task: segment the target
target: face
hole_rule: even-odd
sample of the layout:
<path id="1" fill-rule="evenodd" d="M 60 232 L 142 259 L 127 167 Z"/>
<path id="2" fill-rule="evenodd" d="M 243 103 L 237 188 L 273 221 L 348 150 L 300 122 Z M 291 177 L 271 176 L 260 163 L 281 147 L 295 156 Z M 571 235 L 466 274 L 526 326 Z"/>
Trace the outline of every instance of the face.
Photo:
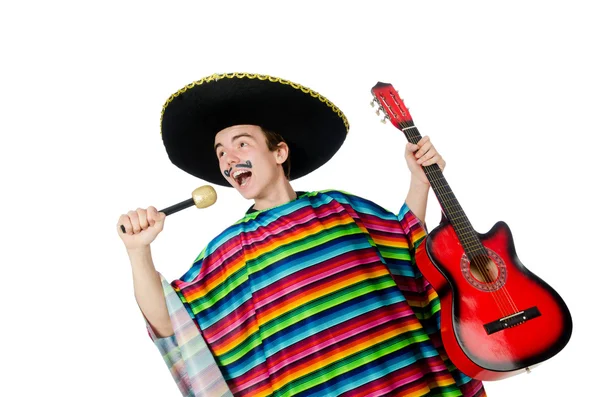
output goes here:
<path id="1" fill-rule="evenodd" d="M 263 198 L 284 174 L 281 165 L 287 157 L 287 146 L 283 143 L 278 150 L 272 152 L 268 149 L 265 136 L 260 127 L 252 125 L 238 125 L 222 129 L 215 137 L 215 153 L 218 159 L 221 172 L 228 182 L 247 199 Z"/>

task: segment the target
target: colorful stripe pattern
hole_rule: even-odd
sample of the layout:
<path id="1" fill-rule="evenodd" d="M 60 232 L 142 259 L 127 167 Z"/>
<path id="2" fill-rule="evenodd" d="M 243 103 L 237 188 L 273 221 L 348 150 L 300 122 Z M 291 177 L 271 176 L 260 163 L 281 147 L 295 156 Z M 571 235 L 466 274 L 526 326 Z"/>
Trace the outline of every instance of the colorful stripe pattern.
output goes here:
<path id="1" fill-rule="evenodd" d="M 436 294 L 414 265 L 413 251 L 425 235 L 425 229 L 405 204 L 398 216 L 369 201 L 338 191 L 308 193 L 291 202 L 272 209 L 249 214 L 222 233 L 208 245 L 185 275 L 171 284 L 203 338 L 232 394 L 236 396 L 457 396 L 486 396 L 482 384 L 465 376 L 449 362 L 441 344 L 439 332 L 439 301 Z M 173 350 L 185 350 L 189 340 L 181 337 L 184 321 L 180 317 L 174 325 L 177 339 L 171 350 L 162 349 L 163 356 L 178 356 Z M 182 391 L 182 395 L 204 395 L 190 385 L 191 391 Z M 174 372 L 174 378 L 180 383 L 184 373 Z M 191 367 L 190 359 L 184 359 L 186 369 Z M 172 320 L 176 314 L 170 306 Z"/>

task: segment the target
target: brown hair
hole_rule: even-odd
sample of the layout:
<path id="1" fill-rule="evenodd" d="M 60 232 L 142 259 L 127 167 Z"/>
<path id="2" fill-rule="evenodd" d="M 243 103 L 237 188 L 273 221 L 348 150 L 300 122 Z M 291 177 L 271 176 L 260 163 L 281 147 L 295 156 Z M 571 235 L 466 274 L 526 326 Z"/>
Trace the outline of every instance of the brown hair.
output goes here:
<path id="1" fill-rule="evenodd" d="M 266 129 L 261 126 L 261 129 L 265 136 L 268 149 L 272 152 L 278 150 L 278 144 L 285 141 L 281 135 L 275 132 Z M 290 179 L 291 165 L 291 154 L 288 146 L 288 155 L 286 161 L 282 165 L 285 175 L 288 180 Z"/>

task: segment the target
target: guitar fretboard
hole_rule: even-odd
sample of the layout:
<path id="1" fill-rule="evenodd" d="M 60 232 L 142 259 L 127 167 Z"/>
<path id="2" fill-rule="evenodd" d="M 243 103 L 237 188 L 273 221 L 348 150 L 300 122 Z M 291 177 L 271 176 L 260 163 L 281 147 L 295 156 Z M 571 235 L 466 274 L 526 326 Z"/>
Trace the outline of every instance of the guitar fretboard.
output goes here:
<path id="1" fill-rule="evenodd" d="M 468 257 L 472 258 L 477 255 L 487 255 L 486 250 L 481 243 L 478 236 L 450 187 L 440 168 L 437 164 L 422 167 L 439 202 L 446 217 L 455 231 Z M 404 122 L 400 127 L 410 143 L 417 144 L 422 138 L 416 126 L 411 122 Z"/>

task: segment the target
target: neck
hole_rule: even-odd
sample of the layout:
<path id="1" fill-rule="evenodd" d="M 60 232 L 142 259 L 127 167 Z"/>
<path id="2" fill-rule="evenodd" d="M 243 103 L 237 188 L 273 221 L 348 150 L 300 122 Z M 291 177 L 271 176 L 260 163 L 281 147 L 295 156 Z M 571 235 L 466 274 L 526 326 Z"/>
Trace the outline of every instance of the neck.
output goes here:
<path id="1" fill-rule="evenodd" d="M 254 199 L 255 203 L 253 207 L 257 210 L 261 210 L 270 208 L 284 204 L 296 199 L 296 193 L 287 179 L 284 176 L 283 179 L 272 185 L 270 189 L 262 195 Z"/>

